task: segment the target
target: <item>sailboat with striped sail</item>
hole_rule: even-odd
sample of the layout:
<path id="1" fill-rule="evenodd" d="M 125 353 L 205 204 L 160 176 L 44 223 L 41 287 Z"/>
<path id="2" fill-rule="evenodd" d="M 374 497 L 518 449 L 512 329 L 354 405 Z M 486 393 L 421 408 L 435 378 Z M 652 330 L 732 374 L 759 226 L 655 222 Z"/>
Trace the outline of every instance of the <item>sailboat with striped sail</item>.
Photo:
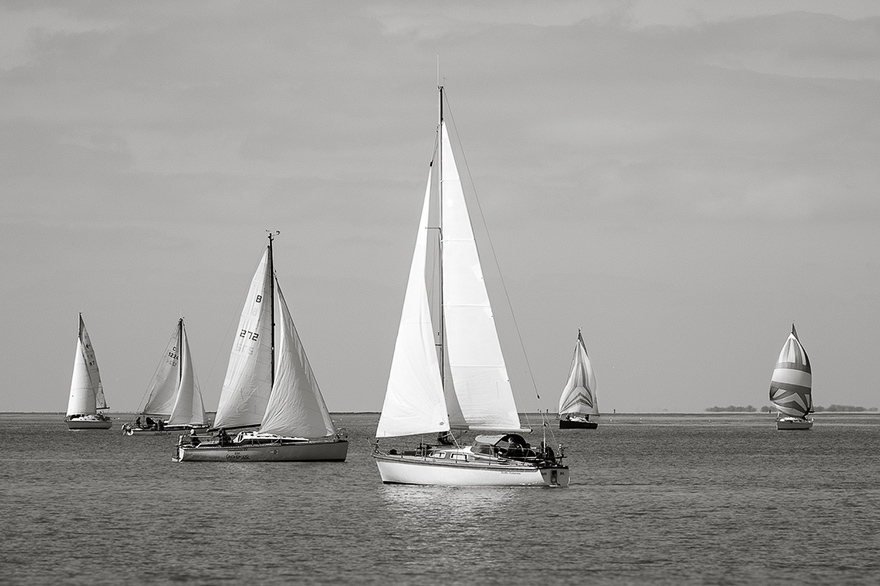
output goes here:
<path id="1" fill-rule="evenodd" d="M 414 252 L 373 455 L 383 483 L 396 484 L 462 486 L 568 486 L 569 470 L 549 447 L 534 451 L 520 434 L 528 431 L 520 422 L 497 333 L 469 215 L 443 114 L 444 91 L 441 85 L 437 153 L 438 180 L 436 198 L 432 198 L 434 163 L 430 166 Z M 439 447 L 421 443 L 414 449 L 381 449 L 381 439 L 423 435 L 438 434 Z M 439 253 L 439 285 L 436 291 L 427 286 L 427 257 Z M 461 434 L 467 431 L 484 433 L 475 437 L 473 445 L 460 445 Z M 436 302 L 437 316 L 432 315 L 430 298 Z M 435 225 L 430 222 L 433 202 Z"/>
<path id="2" fill-rule="evenodd" d="M 590 416 L 599 417 L 596 392 L 597 385 L 596 378 L 580 329 L 579 330 L 567 382 L 560 397 L 558 414 L 560 429 L 572 428 L 589 429 L 596 429 L 599 425 L 595 420 L 591 420 Z"/>
<path id="3" fill-rule="evenodd" d="M 179 436 L 176 461 L 345 461 L 349 443 L 342 432 L 337 430 L 331 418 L 275 275 L 272 244 L 276 233 L 269 233 L 269 243 L 252 280 L 235 336 L 213 428 L 217 433 L 209 438 L 192 433 L 189 438 Z M 276 340 L 276 305 L 280 315 L 279 333 Z M 233 438 L 229 438 L 228 431 L 242 430 Z"/>
<path id="4" fill-rule="evenodd" d="M 93 348 L 81 314 L 79 313 L 79 327 L 73 372 L 71 382 L 68 406 L 65 421 L 69 429 L 73 430 L 96 429 L 109 429 L 112 425 L 111 419 L 100 411 L 108 409 L 98 366 Z"/>
<path id="5" fill-rule="evenodd" d="M 792 324 L 791 332 L 782 348 L 772 375 L 769 394 L 771 400 L 777 408 L 777 417 L 776 421 L 778 430 L 810 430 L 813 424 L 813 419 L 806 416 L 813 411 L 812 392 L 812 378 L 810 361 L 806 352 L 799 340 L 794 324 Z"/>
<path id="6" fill-rule="evenodd" d="M 206 416 L 200 388 L 196 381 L 190 349 L 183 318 L 179 318 L 162 356 L 148 391 L 148 398 L 134 423 L 126 423 L 123 427 L 123 433 L 127 435 L 158 435 L 196 428 L 207 428 Z"/>

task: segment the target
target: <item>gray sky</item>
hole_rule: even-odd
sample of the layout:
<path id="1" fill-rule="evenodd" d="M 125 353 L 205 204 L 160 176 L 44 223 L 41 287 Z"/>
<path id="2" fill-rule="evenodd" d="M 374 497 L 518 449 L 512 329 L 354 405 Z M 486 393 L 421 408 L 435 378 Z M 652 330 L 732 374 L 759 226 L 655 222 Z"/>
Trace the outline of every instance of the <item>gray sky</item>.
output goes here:
<path id="1" fill-rule="evenodd" d="M 770 374 L 793 320 L 813 363 L 815 404 L 880 405 L 874 367 L 880 318 L 880 8 L 876 1 L 604 2 L 320 2 L 0 2 L 0 252 L 3 267 L 0 411 L 62 411 L 66 408 L 80 310 L 85 317 L 112 410 L 137 410 L 178 317 L 184 315 L 207 408 L 215 410 L 241 305 L 265 243 L 265 229 L 277 229 L 276 269 L 329 408 L 335 411 L 377 411 L 381 408 L 435 131 L 437 57 L 464 152 L 464 185 L 475 185 L 531 371 L 503 304 L 495 304 L 520 410 L 556 409 L 579 326 L 596 368 L 601 411 L 701 411 L 712 405 L 766 405 Z"/>

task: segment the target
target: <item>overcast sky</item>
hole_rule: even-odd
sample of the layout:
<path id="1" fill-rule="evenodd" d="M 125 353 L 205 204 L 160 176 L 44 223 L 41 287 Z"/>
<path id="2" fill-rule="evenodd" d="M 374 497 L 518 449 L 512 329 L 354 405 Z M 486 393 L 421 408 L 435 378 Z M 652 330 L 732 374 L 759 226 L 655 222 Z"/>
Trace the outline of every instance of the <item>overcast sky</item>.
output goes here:
<path id="1" fill-rule="evenodd" d="M 876 368 L 880 322 L 880 7 L 876 1 L 414 2 L 410 1 L 304 2 L 51 2 L 0 2 L 0 239 L 2 314 L 0 411 L 62 411 L 66 409 L 80 312 L 84 313 L 112 411 L 137 410 L 178 317 L 184 316 L 207 409 L 215 410 L 244 296 L 266 242 L 266 229 L 277 230 L 276 271 L 330 410 L 378 411 L 382 404 L 435 132 L 437 60 L 465 157 L 459 165 L 480 202 L 517 325 L 504 313 L 505 292 L 492 289 L 519 410 L 556 409 L 580 327 L 597 373 L 601 412 L 697 412 L 714 405 L 767 405 L 770 374 L 793 321 L 813 362 L 814 402 L 880 407 Z"/>

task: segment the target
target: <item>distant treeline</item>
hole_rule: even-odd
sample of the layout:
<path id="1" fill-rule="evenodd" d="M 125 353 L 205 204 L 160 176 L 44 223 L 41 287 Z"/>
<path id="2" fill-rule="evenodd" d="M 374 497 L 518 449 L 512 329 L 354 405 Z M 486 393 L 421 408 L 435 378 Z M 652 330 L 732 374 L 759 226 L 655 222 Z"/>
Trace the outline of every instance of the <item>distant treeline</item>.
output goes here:
<path id="1" fill-rule="evenodd" d="M 817 406 L 814 407 L 814 412 L 855 412 L 878 411 L 877 407 L 866 408 L 858 406 L 842 405 L 831 404 L 827 407 Z M 716 406 L 705 409 L 708 412 L 757 412 L 758 409 L 750 405 L 744 407 L 731 405 L 726 407 Z M 776 409 L 770 406 L 762 406 L 760 409 L 761 412 L 772 412 Z"/>

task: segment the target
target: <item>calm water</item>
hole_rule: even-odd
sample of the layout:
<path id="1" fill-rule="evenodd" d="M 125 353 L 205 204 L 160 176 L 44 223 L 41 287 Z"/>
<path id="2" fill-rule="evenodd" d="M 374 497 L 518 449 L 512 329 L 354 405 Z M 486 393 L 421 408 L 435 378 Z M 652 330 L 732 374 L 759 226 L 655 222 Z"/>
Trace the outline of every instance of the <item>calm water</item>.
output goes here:
<path id="1" fill-rule="evenodd" d="M 22 415 L 0 414 L 0 515 L 3 541 L 0 576 L 2 584 L 116 584 L 129 579 L 151 584 L 239 584 L 249 580 L 263 584 L 550 584 L 876 584 L 880 578 L 880 415 L 819 416 L 810 432 L 777 432 L 768 416 L 605 416 L 598 431 L 556 430 L 573 470 L 570 488 L 462 489 L 383 486 L 369 453 L 378 415 L 343 415 L 335 418 L 351 435 L 349 458 L 345 464 L 172 463 L 174 436 L 131 438 L 120 435 L 121 419 L 111 431 L 67 432 L 60 415 Z"/>

